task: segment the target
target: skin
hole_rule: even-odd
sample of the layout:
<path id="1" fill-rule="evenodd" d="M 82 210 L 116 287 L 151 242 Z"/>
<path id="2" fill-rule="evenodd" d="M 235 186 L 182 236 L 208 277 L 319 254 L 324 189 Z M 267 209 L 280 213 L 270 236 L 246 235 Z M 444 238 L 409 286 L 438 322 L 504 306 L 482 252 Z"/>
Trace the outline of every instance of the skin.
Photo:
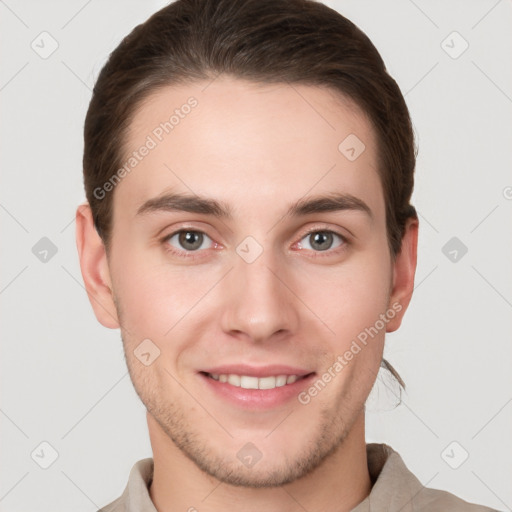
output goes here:
<path id="1" fill-rule="evenodd" d="M 247 511 L 349 511 L 371 492 L 364 437 L 364 404 L 376 377 L 382 357 L 385 334 L 399 327 L 412 295 L 415 275 L 418 221 L 408 221 L 399 256 L 391 258 L 386 234 L 384 197 L 377 169 L 376 139 L 370 122 L 356 106 L 335 92 L 320 87 L 282 84 L 262 85 L 223 76 L 214 81 L 168 87 L 152 94 L 139 108 L 127 136 L 127 151 L 140 147 L 154 128 L 193 95 L 199 103 L 115 188 L 112 250 L 108 255 L 93 226 L 89 205 L 83 203 L 77 210 L 77 243 L 85 286 L 98 321 L 108 328 L 120 328 L 127 362 L 134 387 L 147 409 L 147 419 L 155 466 L 150 495 L 157 509 L 214 511 L 232 508 Z M 362 331 L 374 324 L 394 303 L 402 308 L 307 406 L 295 401 L 263 411 L 242 409 L 213 394 L 196 372 L 213 365 L 243 363 L 254 365 L 283 364 L 305 368 L 322 375 Z M 170 191 L 196 194 L 228 203 L 234 216 L 229 220 L 204 214 L 170 211 L 137 216 L 137 210 L 145 201 Z M 335 192 L 349 193 L 368 204 L 373 216 L 354 210 L 315 213 L 295 218 L 285 215 L 288 205 L 300 199 Z M 185 228 L 207 234 L 200 249 L 193 251 L 179 244 L 178 237 L 162 241 L 163 237 Z M 337 148 L 348 134 L 356 134 L 367 148 L 355 161 L 349 161 Z M 159 348 L 160 356 L 147 367 L 133 355 L 138 345 L 148 337 Z M 261 245 L 262 254 L 251 264 L 240 257 L 235 248 L 249 235 Z M 327 250 L 318 250 L 309 229 L 334 231 L 346 237 L 346 243 L 335 236 Z M 263 455 L 250 469 L 236 457 L 239 450 L 250 441 Z"/>

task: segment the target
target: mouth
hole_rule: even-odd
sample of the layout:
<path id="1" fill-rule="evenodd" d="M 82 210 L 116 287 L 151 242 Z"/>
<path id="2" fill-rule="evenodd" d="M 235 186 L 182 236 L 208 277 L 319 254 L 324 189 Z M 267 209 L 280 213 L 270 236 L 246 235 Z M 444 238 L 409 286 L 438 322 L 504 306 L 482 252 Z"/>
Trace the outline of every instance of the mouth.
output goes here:
<path id="1" fill-rule="evenodd" d="M 281 406 L 297 400 L 298 394 L 311 384 L 316 372 L 307 371 L 297 368 L 278 366 L 259 368 L 243 366 L 223 367 L 197 372 L 205 385 L 205 392 L 211 394 L 212 398 L 234 406 L 238 409 L 255 410 L 267 410 Z"/>
<path id="2" fill-rule="evenodd" d="M 221 374 L 217 374 L 205 372 L 200 372 L 205 376 L 221 383 L 226 383 L 232 386 L 245 389 L 260 390 L 269 390 L 293 384 L 298 381 L 312 375 L 312 373 L 304 375 L 285 375 L 285 374 L 260 377 L 248 375 L 230 374 L 223 373 Z"/>

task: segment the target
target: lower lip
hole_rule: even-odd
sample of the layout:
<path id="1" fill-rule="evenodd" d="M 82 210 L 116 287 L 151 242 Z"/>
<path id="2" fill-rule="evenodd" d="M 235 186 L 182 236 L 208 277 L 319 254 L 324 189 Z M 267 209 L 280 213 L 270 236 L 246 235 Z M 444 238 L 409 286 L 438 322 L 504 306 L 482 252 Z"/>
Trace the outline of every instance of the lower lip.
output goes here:
<path id="1" fill-rule="evenodd" d="M 199 375 L 205 383 L 215 394 L 237 406 L 238 407 L 250 409 L 268 409 L 280 406 L 288 402 L 293 399 L 297 399 L 298 394 L 309 386 L 314 377 L 314 373 L 302 378 L 291 384 L 266 390 L 252 389 L 247 389 L 230 385 L 213 379 L 205 374 L 201 373 Z"/>

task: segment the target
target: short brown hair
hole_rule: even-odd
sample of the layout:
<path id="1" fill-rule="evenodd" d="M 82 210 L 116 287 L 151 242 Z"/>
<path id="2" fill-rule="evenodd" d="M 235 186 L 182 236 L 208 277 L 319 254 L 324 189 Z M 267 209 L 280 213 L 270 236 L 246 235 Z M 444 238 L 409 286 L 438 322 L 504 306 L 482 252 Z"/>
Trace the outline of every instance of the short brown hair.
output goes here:
<path id="1" fill-rule="evenodd" d="M 163 8 L 133 30 L 110 55 L 96 82 L 85 121 L 83 168 L 86 196 L 91 208 L 95 226 L 108 252 L 111 243 L 113 208 L 113 191 L 100 198 L 94 192 L 116 174 L 123 162 L 123 151 L 128 127 L 142 101 L 163 86 L 215 78 L 221 73 L 261 83 L 287 83 L 326 86 L 350 98 L 369 118 L 377 135 L 380 177 L 385 196 L 388 243 L 393 258 L 400 251 L 406 220 L 416 216 L 415 208 L 410 205 L 416 156 L 413 131 L 408 109 L 398 86 L 387 72 L 382 58 L 367 36 L 351 22 L 329 7 L 312 0 L 179 0 Z"/>

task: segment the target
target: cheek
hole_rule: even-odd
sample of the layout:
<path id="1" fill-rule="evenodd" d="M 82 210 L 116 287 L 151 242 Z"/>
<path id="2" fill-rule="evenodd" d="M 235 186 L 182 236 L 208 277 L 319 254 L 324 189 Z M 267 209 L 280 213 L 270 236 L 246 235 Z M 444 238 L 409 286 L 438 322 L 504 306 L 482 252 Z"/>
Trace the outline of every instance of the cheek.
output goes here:
<path id="1" fill-rule="evenodd" d="M 318 378 L 333 383 L 325 393 L 319 394 L 318 407 L 330 407 L 333 399 L 336 403 L 335 409 L 346 415 L 353 407 L 357 408 L 366 398 L 377 375 L 383 351 L 386 327 L 386 322 L 382 319 L 388 310 L 390 270 L 381 257 L 364 257 L 335 271 L 331 269 L 323 280 L 322 293 L 310 294 L 306 300 L 314 301 L 316 296 L 316 307 L 322 320 L 332 332 L 323 337 L 325 354 L 324 371 Z"/>
<path id="2" fill-rule="evenodd" d="M 304 291 L 303 298 L 305 303 L 312 305 L 311 309 L 316 312 L 321 319 L 334 333 L 332 337 L 339 350 L 366 329 L 374 326 L 380 315 L 388 309 L 389 289 L 391 278 L 391 273 L 388 260 L 382 257 L 382 251 L 365 251 L 350 258 L 345 262 L 338 266 L 310 268 L 308 272 L 301 275 L 307 276 L 300 287 Z"/>
<path id="3" fill-rule="evenodd" d="M 118 251 L 113 262 L 113 277 L 116 295 L 122 310 L 122 326 L 135 341 L 147 338 L 157 340 L 174 339 L 173 347 L 177 349 L 181 339 L 186 339 L 189 328 L 199 329 L 204 322 L 215 322 L 222 316 L 219 307 L 237 307 L 230 300 L 233 284 L 226 288 L 222 278 L 227 269 L 222 263 L 198 265 L 172 265 L 159 258 L 151 258 L 147 250 L 136 251 L 132 250 Z M 297 260 L 296 264 L 283 263 L 282 273 L 285 280 L 298 295 L 302 303 L 292 301 L 282 307 L 297 307 L 297 313 L 302 319 L 301 325 L 311 336 L 323 338 L 327 351 L 338 354 L 365 329 L 371 327 L 387 308 L 388 290 L 391 277 L 388 259 L 383 256 L 387 244 L 384 237 L 372 246 L 353 253 L 350 257 L 336 265 L 314 264 L 306 260 Z M 304 308 L 304 303 L 317 317 Z M 329 328 L 322 327 L 319 320 Z"/>
<path id="4" fill-rule="evenodd" d="M 215 284 L 219 279 L 211 268 L 176 267 L 160 264 L 151 264 L 150 259 L 141 255 L 141 257 L 132 256 L 125 259 L 118 267 L 119 279 L 117 279 L 115 289 L 123 312 L 123 327 L 140 337 L 146 338 L 162 339 L 167 336 L 173 336 L 173 331 L 179 331 L 180 324 Z"/>

